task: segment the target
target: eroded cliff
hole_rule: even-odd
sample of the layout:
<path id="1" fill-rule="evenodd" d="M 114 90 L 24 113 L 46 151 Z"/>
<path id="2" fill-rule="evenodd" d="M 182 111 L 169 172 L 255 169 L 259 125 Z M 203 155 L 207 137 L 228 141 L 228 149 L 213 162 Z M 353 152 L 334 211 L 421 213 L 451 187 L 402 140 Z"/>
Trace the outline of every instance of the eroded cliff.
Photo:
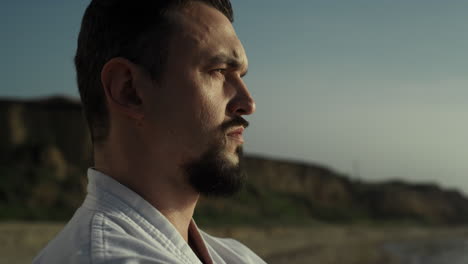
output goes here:
<path id="1" fill-rule="evenodd" d="M 266 159 L 261 157 L 247 156 L 245 160 L 246 171 L 249 176 L 249 182 L 244 190 L 238 195 L 229 199 L 203 199 L 196 214 L 200 222 L 217 224 L 294 223 L 307 223 L 316 219 L 327 221 L 369 221 L 406 220 L 435 224 L 461 224 L 468 221 L 468 200 L 459 192 L 452 190 L 448 191 L 431 184 L 410 184 L 396 181 L 374 184 L 354 181 L 342 174 L 322 165 Z M 85 194 L 86 178 L 86 168 L 92 165 L 91 145 L 79 102 L 61 97 L 54 97 L 35 101 L 0 100 L 0 219 L 27 219 L 66 220 L 81 202 Z"/>

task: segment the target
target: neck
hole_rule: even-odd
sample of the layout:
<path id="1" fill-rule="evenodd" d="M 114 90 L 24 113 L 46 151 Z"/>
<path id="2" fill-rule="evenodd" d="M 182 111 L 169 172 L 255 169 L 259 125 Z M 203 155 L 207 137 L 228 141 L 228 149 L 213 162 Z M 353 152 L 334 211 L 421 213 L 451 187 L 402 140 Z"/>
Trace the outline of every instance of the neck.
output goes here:
<path id="1" fill-rule="evenodd" d="M 188 242 L 188 233 L 189 227 L 199 196 L 188 184 L 185 180 L 184 171 L 176 164 L 171 164 L 167 162 L 156 162 L 163 160 L 158 158 L 167 157 L 167 153 L 161 153 L 160 157 L 158 153 L 146 153 L 143 155 L 140 147 L 138 155 L 132 155 L 133 151 L 124 147 L 123 144 L 107 144 L 113 146 L 118 146 L 111 149 L 101 148 L 95 150 L 95 168 L 113 178 L 139 195 L 164 215 L 172 224 L 184 239 Z"/>

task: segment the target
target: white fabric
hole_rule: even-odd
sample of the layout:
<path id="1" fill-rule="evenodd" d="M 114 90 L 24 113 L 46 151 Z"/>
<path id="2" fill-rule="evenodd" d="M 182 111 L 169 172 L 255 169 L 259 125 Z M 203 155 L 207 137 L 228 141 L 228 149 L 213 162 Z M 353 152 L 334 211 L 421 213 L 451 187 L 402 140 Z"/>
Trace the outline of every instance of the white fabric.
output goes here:
<path id="1" fill-rule="evenodd" d="M 61 232 L 44 248 L 34 260 L 34 264 L 49 264 L 58 263 L 62 264 L 87 263 L 97 264 L 106 263 L 134 264 L 139 263 L 189 264 L 202 263 L 188 244 L 174 227 L 159 211 L 138 195 L 112 178 L 90 168 L 88 174 L 89 183 L 87 189 L 88 193 L 84 202 Z M 191 226 L 206 247 L 212 262 L 217 264 L 246 263 L 266 263 L 244 245 L 232 239 L 223 239 L 214 237 L 198 230 L 192 221 Z"/>

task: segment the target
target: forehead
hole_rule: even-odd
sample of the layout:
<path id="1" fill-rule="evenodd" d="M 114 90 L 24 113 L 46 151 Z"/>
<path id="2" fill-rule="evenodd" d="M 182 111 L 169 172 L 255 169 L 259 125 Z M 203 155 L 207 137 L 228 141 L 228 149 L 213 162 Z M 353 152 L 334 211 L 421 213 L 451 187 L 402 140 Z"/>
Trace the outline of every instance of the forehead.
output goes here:
<path id="1" fill-rule="evenodd" d="M 244 48 L 239 40 L 231 23 L 223 14 L 214 8 L 198 1 L 194 1 L 181 9 L 173 12 L 172 17 L 176 26 L 176 30 L 173 39 L 171 47 L 177 46 L 178 53 L 183 52 L 188 56 L 198 57 L 200 59 L 221 55 L 230 57 L 235 59 L 246 67 L 247 65 L 247 59 Z"/>

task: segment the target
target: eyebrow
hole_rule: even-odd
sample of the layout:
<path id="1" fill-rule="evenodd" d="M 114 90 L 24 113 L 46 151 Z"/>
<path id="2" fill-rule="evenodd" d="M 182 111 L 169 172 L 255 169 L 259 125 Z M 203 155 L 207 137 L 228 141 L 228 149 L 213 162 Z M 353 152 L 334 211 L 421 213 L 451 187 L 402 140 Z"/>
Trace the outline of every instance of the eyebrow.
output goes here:
<path id="1" fill-rule="evenodd" d="M 211 65 L 221 64 L 225 64 L 229 66 L 228 67 L 236 69 L 238 69 L 242 68 L 243 64 L 242 62 L 235 58 L 231 56 L 224 54 L 218 54 L 208 59 L 208 63 Z M 245 76 L 247 74 L 247 70 L 241 75 L 242 77 Z"/>

